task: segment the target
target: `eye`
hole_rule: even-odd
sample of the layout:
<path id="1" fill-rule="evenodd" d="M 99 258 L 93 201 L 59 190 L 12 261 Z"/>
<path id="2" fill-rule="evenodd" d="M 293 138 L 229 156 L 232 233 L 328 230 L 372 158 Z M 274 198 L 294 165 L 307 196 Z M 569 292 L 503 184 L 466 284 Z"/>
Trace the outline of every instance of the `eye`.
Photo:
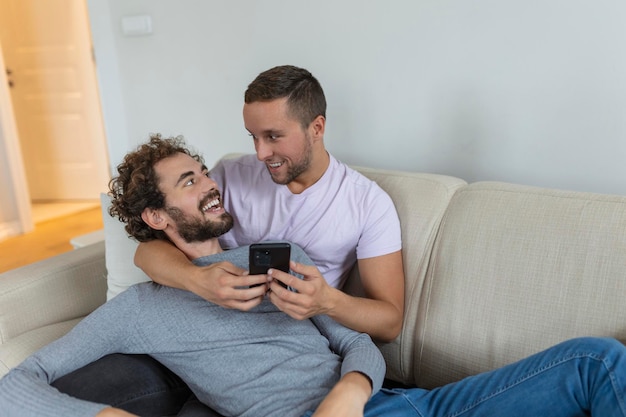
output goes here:
<path id="1" fill-rule="evenodd" d="M 185 182 L 185 186 L 189 186 L 194 184 L 195 182 L 195 180 L 193 179 L 189 179 L 189 180 Z"/>

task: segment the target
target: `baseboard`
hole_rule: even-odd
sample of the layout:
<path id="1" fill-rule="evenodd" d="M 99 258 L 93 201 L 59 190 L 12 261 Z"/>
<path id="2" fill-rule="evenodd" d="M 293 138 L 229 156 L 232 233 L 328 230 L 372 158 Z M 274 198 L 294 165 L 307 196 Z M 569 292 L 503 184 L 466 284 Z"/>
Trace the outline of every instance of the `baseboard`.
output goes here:
<path id="1" fill-rule="evenodd" d="M 0 241 L 12 237 L 16 236 L 21 234 L 21 229 L 18 221 L 12 222 L 6 222 L 0 223 Z"/>

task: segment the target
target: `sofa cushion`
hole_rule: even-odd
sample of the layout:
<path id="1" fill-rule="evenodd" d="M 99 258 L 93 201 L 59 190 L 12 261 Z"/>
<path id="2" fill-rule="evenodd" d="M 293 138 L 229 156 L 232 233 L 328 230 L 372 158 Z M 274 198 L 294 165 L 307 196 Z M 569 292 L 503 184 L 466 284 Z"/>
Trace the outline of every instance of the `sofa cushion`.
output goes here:
<path id="1" fill-rule="evenodd" d="M 139 268 L 134 265 L 134 256 L 138 243 L 127 234 L 124 228 L 124 224 L 115 217 L 113 217 L 108 213 L 108 209 L 111 203 L 111 197 L 104 193 L 100 195 L 105 237 L 105 254 L 107 274 L 107 300 L 109 300 L 132 285 L 142 282 L 150 281 L 150 278 Z"/>
<path id="2" fill-rule="evenodd" d="M 48 325 L 23 333 L 0 346 L 0 378 L 12 368 L 18 365 L 30 355 L 41 348 L 64 335 L 72 329 L 83 317 L 78 318 Z"/>
<path id="3" fill-rule="evenodd" d="M 423 320 L 415 330 L 420 336 L 416 346 L 413 381 L 422 387 L 431 388 L 510 363 L 569 338 L 580 336 L 611 336 L 626 341 L 626 279 L 626 197 L 543 189 L 509 184 L 484 182 L 472 184 L 458 191 L 452 199 L 437 237 L 422 299 L 419 306 Z"/>
<path id="4" fill-rule="evenodd" d="M 0 375 L 1 376 L 39 348 L 64 334 L 83 317 L 105 302 L 106 281 L 105 276 L 104 243 L 100 242 L 2 273 L 0 281 Z"/>

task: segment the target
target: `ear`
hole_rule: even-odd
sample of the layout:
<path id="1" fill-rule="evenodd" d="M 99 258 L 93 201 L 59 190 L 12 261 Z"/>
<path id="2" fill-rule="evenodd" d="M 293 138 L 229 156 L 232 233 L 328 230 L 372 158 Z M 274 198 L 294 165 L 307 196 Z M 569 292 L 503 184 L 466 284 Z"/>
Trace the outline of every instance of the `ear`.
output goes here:
<path id="1" fill-rule="evenodd" d="M 323 139 L 325 128 L 325 117 L 321 115 L 318 115 L 311 123 L 309 126 L 310 132 L 312 136 L 312 138 L 317 139 Z"/>
<path id="2" fill-rule="evenodd" d="M 145 208 L 142 212 L 141 216 L 143 221 L 151 228 L 157 230 L 163 230 L 167 227 L 167 223 L 161 214 L 161 209 Z"/>

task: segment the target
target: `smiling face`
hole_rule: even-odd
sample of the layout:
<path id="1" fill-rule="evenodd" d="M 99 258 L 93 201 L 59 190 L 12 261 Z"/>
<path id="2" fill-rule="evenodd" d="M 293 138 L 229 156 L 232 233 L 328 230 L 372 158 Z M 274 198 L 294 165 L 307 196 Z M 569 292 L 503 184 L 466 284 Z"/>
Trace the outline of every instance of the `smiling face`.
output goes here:
<path id="1" fill-rule="evenodd" d="M 163 221 L 160 227 L 167 233 L 176 233 L 188 243 L 205 241 L 219 236 L 230 230 L 233 224 L 233 217 L 224 210 L 217 184 L 208 177 L 208 168 L 188 155 L 181 153 L 164 159 L 155 164 L 154 169 L 159 180 L 158 187 L 165 196 L 165 208 L 159 211 Z"/>
<path id="2" fill-rule="evenodd" d="M 264 162 L 274 182 L 291 187 L 298 183 L 305 188 L 320 177 L 320 162 L 324 157 L 319 158 L 321 153 L 327 155 L 323 147 L 324 117 L 320 115 L 304 129 L 299 120 L 290 115 L 286 98 L 267 101 L 258 101 L 244 104 L 243 114 L 245 126 L 253 139 L 258 159 Z"/>

